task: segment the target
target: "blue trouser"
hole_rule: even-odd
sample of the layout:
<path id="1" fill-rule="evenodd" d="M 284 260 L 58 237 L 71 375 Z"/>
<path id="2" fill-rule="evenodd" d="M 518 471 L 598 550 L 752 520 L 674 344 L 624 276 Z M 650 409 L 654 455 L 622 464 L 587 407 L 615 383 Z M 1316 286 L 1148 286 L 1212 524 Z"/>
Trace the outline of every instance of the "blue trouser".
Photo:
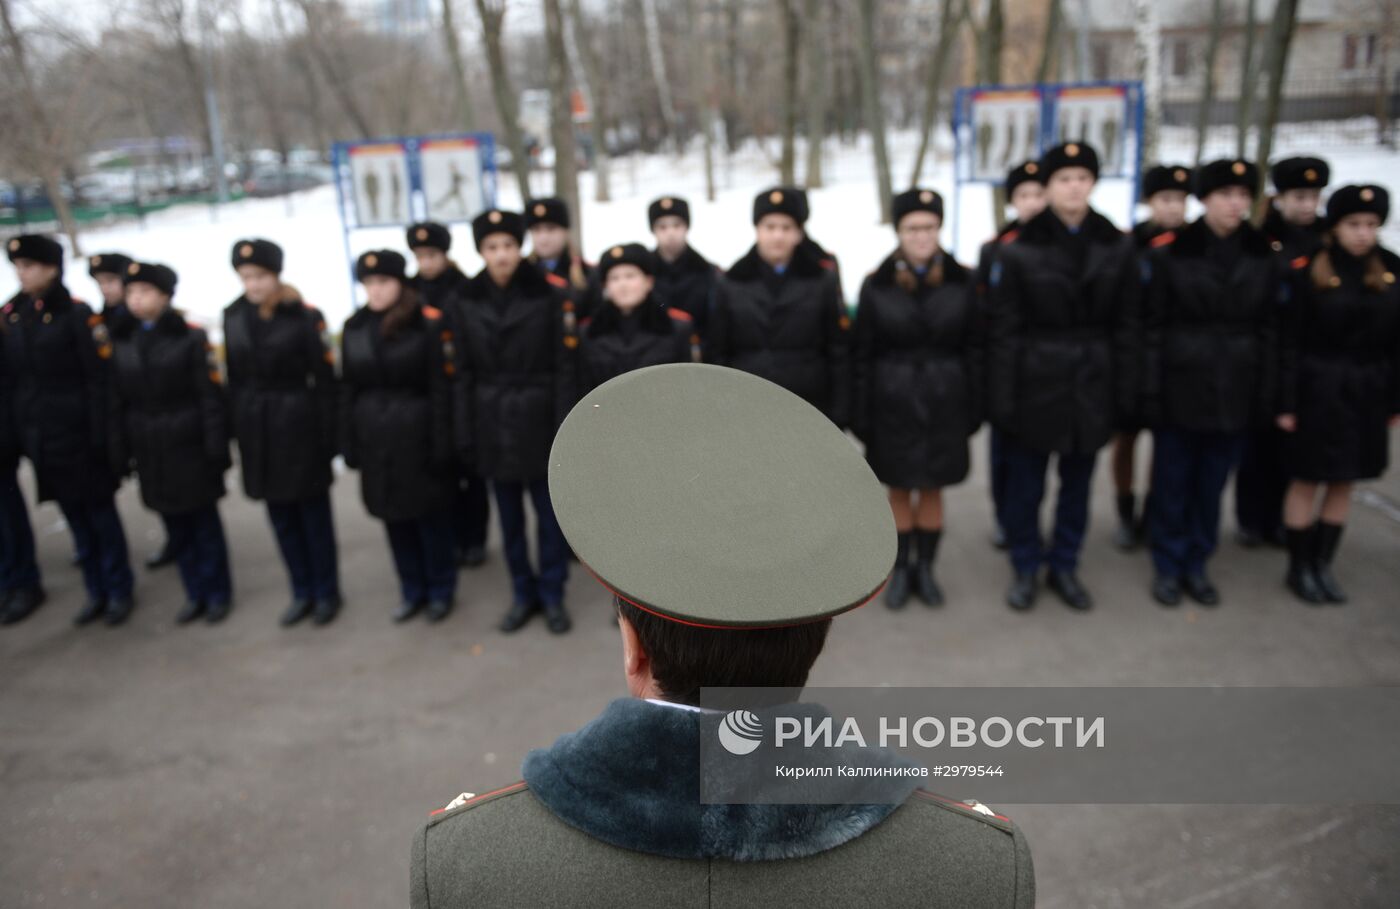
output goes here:
<path id="1" fill-rule="evenodd" d="M 400 521 L 386 521 L 385 526 L 401 588 L 403 602 L 415 603 L 451 601 L 455 593 L 457 575 L 453 552 L 451 518 L 448 508 L 420 518 Z"/>
<path id="2" fill-rule="evenodd" d="M 1006 462 L 1006 482 L 1001 510 L 1012 564 L 1017 573 L 1035 572 L 1043 563 L 1055 571 L 1075 572 L 1088 523 L 1088 500 L 1096 453 L 1056 454 L 1059 483 L 1053 533 L 1049 549 L 1045 548 L 1040 526 L 1040 509 L 1045 493 L 1047 469 L 1051 453 L 1028 449 L 1007 436 L 1003 441 L 1002 452 Z"/>
<path id="3" fill-rule="evenodd" d="M 0 592 L 34 587 L 40 583 L 40 574 L 35 555 L 35 544 L 26 504 L 17 480 L 17 465 L 0 468 Z"/>
<path id="4" fill-rule="evenodd" d="M 267 503 L 268 516 L 274 530 L 278 546 L 289 574 L 294 599 L 330 601 L 340 596 L 336 539 L 329 494 L 323 494 L 292 503 Z"/>
<path id="5" fill-rule="evenodd" d="M 181 514 L 163 514 L 169 536 L 169 549 L 176 562 L 188 599 L 210 605 L 230 603 L 232 596 L 232 587 L 227 546 L 221 519 L 216 504 L 211 504 L 194 511 Z"/>
<path id="6" fill-rule="evenodd" d="M 1005 438 L 1002 432 L 994 426 L 989 431 L 988 453 L 989 459 L 989 485 L 992 502 L 995 525 L 1004 530 L 1005 522 L 1002 513 L 1002 504 L 1005 499 L 1005 492 L 1007 477 L 1007 463 L 1004 450 L 1005 446 Z"/>
<path id="7" fill-rule="evenodd" d="M 506 558 L 511 576 L 515 601 L 521 603 L 562 604 L 568 569 L 568 547 L 554 513 L 546 478 L 527 481 L 493 481 Z M 531 565 L 525 531 L 524 497 L 527 489 L 534 508 L 537 528 L 539 571 L 537 576 Z"/>
<path id="8" fill-rule="evenodd" d="M 131 596 L 134 584 L 125 535 L 113 497 L 98 502 L 62 500 L 58 503 L 73 536 L 86 590 L 90 599 L 104 601 Z"/>
<path id="9" fill-rule="evenodd" d="M 1246 436 L 1236 477 L 1235 498 L 1237 523 L 1240 527 L 1265 536 L 1277 535 L 1282 526 L 1283 501 L 1290 481 L 1284 455 L 1287 443 L 1281 430 L 1271 427 L 1251 432 Z"/>
<path id="10" fill-rule="evenodd" d="M 1239 461 L 1244 442 L 1243 433 L 1193 432 L 1167 428 L 1154 429 L 1154 453 L 1152 477 L 1152 507 L 1149 513 L 1149 531 L 1153 562 L 1158 574 L 1173 577 L 1201 573 L 1217 545 L 1222 495 L 1230 474 Z"/>
<path id="11" fill-rule="evenodd" d="M 458 486 L 452 511 L 454 540 L 458 550 L 476 546 L 485 546 L 490 512 L 489 496 L 486 482 L 473 472 L 465 472 L 458 478 Z"/>

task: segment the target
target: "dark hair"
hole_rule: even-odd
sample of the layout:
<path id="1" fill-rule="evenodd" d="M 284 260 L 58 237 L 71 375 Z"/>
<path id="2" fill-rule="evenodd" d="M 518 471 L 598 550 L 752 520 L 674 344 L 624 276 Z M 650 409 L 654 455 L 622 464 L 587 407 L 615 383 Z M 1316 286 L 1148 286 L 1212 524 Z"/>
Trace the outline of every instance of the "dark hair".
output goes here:
<path id="1" fill-rule="evenodd" d="M 403 279 L 399 279 L 401 290 L 397 301 L 386 310 L 380 327 L 381 335 L 386 338 L 390 337 L 398 332 L 419 308 L 419 297 L 415 288 Z"/>
<path id="2" fill-rule="evenodd" d="M 702 687 L 763 687 L 797 689 L 804 687 L 811 668 L 823 648 L 831 623 L 831 618 L 794 626 L 760 629 L 696 627 L 662 618 L 615 597 L 618 613 L 634 628 L 652 666 L 652 675 L 666 700 L 696 705 Z"/>
<path id="3" fill-rule="evenodd" d="M 1335 233 L 1330 229 L 1324 236 L 1324 247 L 1314 256 L 1310 271 L 1313 287 L 1318 290 L 1325 290 L 1339 285 L 1340 281 L 1332 259 L 1332 248 L 1335 242 Z M 1369 291 L 1379 293 L 1387 290 L 1387 271 L 1377 245 L 1364 258 L 1363 286 Z"/>

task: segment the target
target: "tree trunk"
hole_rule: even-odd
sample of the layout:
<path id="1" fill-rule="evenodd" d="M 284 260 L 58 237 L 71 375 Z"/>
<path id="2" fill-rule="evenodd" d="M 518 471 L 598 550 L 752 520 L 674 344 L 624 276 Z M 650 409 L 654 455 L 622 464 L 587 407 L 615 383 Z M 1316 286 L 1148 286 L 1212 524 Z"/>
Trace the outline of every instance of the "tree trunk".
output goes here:
<path id="1" fill-rule="evenodd" d="M 926 92 L 920 123 L 920 141 L 915 157 L 910 179 L 910 187 L 919 183 L 923 166 L 931 144 L 937 132 L 942 86 L 948 62 L 952 56 L 953 44 L 966 11 L 966 0 L 944 0 L 940 18 L 939 36 L 934 54 L 928 61 Z"/>
<path id="2" fill-rule="evenodd" d="M 1255 80 L 1257 75 L 1254 57 L 1255 34 L 1257 27 L 1256 0 L 1246 0 L 1246 8 L 1240 76 L 1241 80 L 1237 105 L 1237 120 L 1236 157 L 1244 158 L 1246 154 L 1247 136 L 1255 90 Z"/>
<path id="3" fill-rule="evenodd" d="M 782 0 L 783 62 L 783 93 L 780 171 L 779 181 L 783 186 L 796 184 L 795 169 L 795 142 L 797 115 L 799 104 L 799 64 L 801 33 L 800 12 L 798 6 L 799 0 Z"/>
<path id="4" fill-rule="evenodd" d="M 580 0 L 568 0 L 568 14 L 573 27 L 573 33 L 586 84 L 586 89 L 591 105 L 590 134 L 594 150 L 595 201 L 603 202 L 610 201 L 610 160 L 606 144 L 607 129 L 610 123 L 605 79 L 596 47 L 582 12 Z"/>
<path id="5" fill-rule="evenodd" d="M 461 48 L 456 26 L 453 0 L 441 0 L 441 7 L 443 23 L 442 28 L 445 47 L 454 75 L 458 119 L 462 129 L 469 132 L 475 129 L 475 117 L 470 96 L 468 74 Z"/>
<path id="6" fill-rule="evenodd" d="M 859 6 L 860 22 L 860 33 L 858 42 L 863 100 L 867 126 L 871 135 L 874 153 L 882 225 L 891 222 L 892 182 L 889 163 L 879 81 L 878 63 L 875 49 L 876 11 L 876 0 L 860 0 Z"/>
<path id="7" fill-rule="evenodd" d="M 1389 55 L 1394 33 L 1394 19 L 1397 6 L 1393 3 L 1383 3 L 1382 25 L 1379 38 L 1379 59 L 1377 65 L 1377 75 L 1375 101 L 1375 115 L 1377 123 L 1377 142 L 1387 148 L 1392 146 L 1390 123 L 1391 118 L 1389 84 Z"/>
<path id="8" fill-rule="evenodd" d="M 1050 80 L 1056 67 L 1062 16 L 1062 0 L 1049 0 L 1046 25 L 1040 60 L 1035 79 L 1036 83 L 1044 83 Z"/>
<path id="9" fill-rule="evenodd" d="M 38 159 L 42 181 L 53 206 L 63 232 L 68 236 L 73 257 L 82 256 L 77 223 L 62 192 L 61 165 L 58 156 L 44 153 L 44 147 L 58 144 L 46 110 L 41 102 L 28 65 L 24 41 L 16 29 L 11 18 L 10 0 L 0 0 L 0 17 L 3 21 L 4 38 L 12 59 L 12 72 L 18 75 L 23 103 L 28 116 L 31 133 L 39 135 L 41 142 Z"/>
<path id="10" fill-rule="evenodd" d="M 806 43 L 804 52 L 807 63 L 807 78 L 810 90 L 806 96 L 806 147 L 805 185 L 809 190 L 823 186 L 822 160 L 823 143 L 826 125 L 829 53 L 825 43 L 826 35 L 822 26 L 827 5 L 823 0 L 805 0 Z"/>
<path id="11" fill-rule="evenodd" d="M 1004 20 L 1001 0 L 989 0 L 985 17 L 978 35 L 978 49 L 977 76 L 979 84 L 999 84 L 1001 80 L 1001 69 L 1004 27 Z"/>
<path id="12" fill-rule="evenodd" d="M 711 43 L 707 40 L 708 32 L 699 20 L 696 11 L 697 0 L 686 0 L 685 9 L 687 28 L 692 40 L 686 42 L 693 79 L 689 80 L 693 88 L 692 102 L 701 126 L 703 163 L 706 200 L 712 202 L 716 199 L 714 165 L 714 132 L 720 118 L 714 75 L 715 69 Z"/>
<path id="13" fill-rule="evenodd" d="M 574 254 L 581 254 L 582 247 L 581 238 L 582 216 L 578 188 L 576 149 L 574 137 L 570 81 L 568 77 L 568 61 L 564 38 L 564 22 L 559 0 L 544 0 L 546 50 L 548 58 L 548 77 L 550 96 L 551 141 L 554 148 L 554 193 L 568 204 L 571 215 L 571 237 Z"/>
<path id="14" fill-rule="evenodd" d="M 1256 158 L 1260 163 L 1260 185 L 1255 197 L 1254 220 L 1256 224 L 1261 223 L 1268 203 L 1264 182 L 1269 158 L 1272 152 L 1273 139 L 1281 101 L 1283 80 L 1287 67 L 1287 58 L 1295 28 L 1298 0 L 1278 0 L 1274 13 L 1274 18 L 1268 35 L 1264 63 L 1268 86 L 1262 117 L 1259 123 Z"/>
<path id="15" fill-rule="evenodd" d="M 1204 64 L 1205 68 L 1200 99 L 1197 114 L 1194 165 L 1199 166 L 1202 159 L 1215 91 L 1215 71 L 1222 28 L 1223 8 L 1223 0 L 1212 0 L 1211 22 Z"/>
<path id="16" fill-rule="evenodd" d="M 374 132 L 369 119 L 361 107 L 344 74 L 340 72 L 334 57 L 325 46 L 325 36 L 319 23 L 322 17 L 312 6 L 310 0 L 295 0 L 305 19 L 307 45 L 312 56 L 321 70 L 332 93 L 340 106 L 352 122 L 362 138 L 371 138 Z"/>
<path id="17" fill-rule="evenodd" d="M 1151 162 L 1157 160 L 1161 120 L 1161 57 L 1160 10 L 1156 0 L 1133 0 L 1135 70 L 1143 85 L 1143 134 L 1141 138 L 1141 161 Z"/>
<path id="18" fill-rule="evenodd" d="M 502 42 L 503 21 L 505 14 L 504 0 L 489 4 L 487 0 L 475 0 L 482 27 L 482 38 L 487 57 L 495 104 L 512 158 L 512 168 L 518 184 L 523 205 L 532 195 L 529 178 L 530 164 L 522 133 L 517 118 L 514 91 L 510 83 Z"/>
<path id="19" fill-rule="evenodd" d="M 641 0 L 643 15 L 643 24 L 650 68 L 657 90 L 659 104 L 666 131 L 674 147 L 679 151 L 680 139 L 670 82 L 666 71 L 664 57 L 661 45 L 659 20 L 656 7 L 656 0 Z"/>

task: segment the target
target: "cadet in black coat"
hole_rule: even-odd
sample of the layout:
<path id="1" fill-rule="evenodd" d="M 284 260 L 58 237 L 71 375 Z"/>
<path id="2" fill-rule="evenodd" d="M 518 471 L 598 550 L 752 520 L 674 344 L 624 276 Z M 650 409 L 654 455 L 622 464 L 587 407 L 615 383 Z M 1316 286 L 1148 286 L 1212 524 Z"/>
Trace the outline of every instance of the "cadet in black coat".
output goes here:
<path id="1" fill-rule="evenodd" d="M 1187 199 L 1191 185 L 1191 170 L 1183 165 L 1155 165 L 1143 175 L 1142 195 L 1151 216 L 1133 226 L 1132 236 L 1138 255 L 1145 258 L 1151 248 L 1170 241 L 1169 234 L 1184 226 Z M 1123 551 L 1133 550 L 1141 542 L 1146 520 L 1145 514 L 1138 511 L 1135 490 L 1135 451 L 1142 426 L 1138 415 L 1132 414 L 1118 429 L 1113 439 L 1112 462 L 1118 524 L 1114 534 L 1114 544 Z"/>
<path id="2" fill-rule="evenodd" d="M 848 423 L 850 412 L 850 323 L 835 273 L 800 246 L 804 237 L 800 226 L 806 210 L 805 200 L 796 199 L 785 189 L 771 189 L 756 196 L 753 217 L 757 237 L 755 245 L 719 280 L 707 338 L 707 360 L 761 376 L 798 394 L 843 428 Z"/>
<path id="3" fill-rule="evenodd" d="M 581 396 L 618 375 L 648 366 L 685 362 L 700 362 L 700 339 L 690 315 L 679 308 L 665 306 L 654 292 L 656 257 L 638 243 L 611 247 L 600 260 L 599 271 L 604 290 L 604 301 L 591 317 L 580 322 L 579 372 Z"/>
<path id="4" fill-rule="evenodd" d="M 562 199 L 555 197 L 531 199 L 526 205 L 525 223 L 530 235 L 532 250 L 528 258 L 529 262 L 538 268 L 550 283 L 564 293 L 574 303 L 577 316 L 582 319 L 592 313 L 602 296 L 596 267 L 584 260 L 572 246 L 570 238 L 571 216 L 567 203 Z"/>
<path id="5" fill-rule="evenodd" d="M 1004 183 L 1006 198 L 1016 216 L 1001 228 L 994 237 L 980 247 L 976 273 L 976 291 L 980 308 L 985 312 L 989 304 L 989 283 L 993 263 L 999 249 L 1015 240 L 1022 226 L 1042 211 L 1045 207 L 1044 184 L 1038 161 L 1024 161 L 1010 170 Z M 989 463 L 989 492 L 992 500 L 994 516 L 992 543 L 996 548 L 1004 549 L 1007 544 L 1001 508 L 1006 484 L 1006 460 L 1004 456 L 1004 441 L 1002 432 L 994 424 L 989 427 L 988 453 Z"/>
<path id="6" fill-rule="evenodd" d="M 1274 414 L 1276 325 L 1285 287 L 1283 261 L 1272 252 L 1265 236 L 1246 221 L 1257 184 L 1257 169 L 1248 162 L 1228 159 L 1206 164 L 1196 171 L 1194 191 L 1205 206 L 1205 215 L 1152 252 L 1145 322 L 1144 416 L 1154 435 L 1153 505 L 1149 515 L 1149 534 L 1156 575 L 1152 595 L 1165 606 L 1178 604 L 1182 590 L 1202 605 L 1216 605 L 1220 595 L 1205 573 L 1206 563 L 1216 547 L 1221 495 L 1242 451 L 1245 433 Z"/>
<path id="7" fill-rule="evenodd" d="M 223 315 L 225 353 L 234 437 L 238 442 L 243 487 L 248 498 L 264 501 L 292 587 L 292 602 L 280 620 L 290 626 L 310 616 L 318 626 L 332 621 L 341 607 L 336 538 L 329 492 L 338 439 L 336 424 L 338 404 L 334 359 L 324 316 L 280 277 L 284 260 L 282 248 L 266 239 L 245 239 L 234 244 L 230 260 L 244 286 L 244 294 L 226 308 Z"/>
<path id="8" fill-rule="evenodd" d="M 911 589 L 929 606 L 941 605 L 944 597 L 931 571 L 943 528 L 942 488 L 964 481 L 969 469 L 968 438 L 981 424 L 982 330 L 972 275 L 941 248 L 938 236 L 943 214 L 942 198 L 933 190 L 914 188 L 894 197 L 892 210 L 899 246 L 862 284 L 856 316 L 854 350 L 853 430 L 866 444 L 866 456 L 877 478 L 888 487 L 899 542 L 895 568 L 885 592 L 885 602 L 892 610 L 904 607 Z M 915 544 L 915 562 L 910 564 L 911 539 Z"/>
<path id="9" fill-rule="evenodd" d="M 1075 575 L 1088 518 L 1088 494 L 1097 451 L 1110 440 L 1115 423 L 1132 409 L 1137 389 L 1139 274 L 1130 238 L 1088 205 L 1098 172 L 1097 154 L 1087 144 L 1070 142 L 1048 150 L 1038 165 L 1047 185 L 1048 208 L 1024 225 L 1014 242 L 1002 247 L 991 268 L 988 322 L 989 418 L 1002 431 L 1008 475 L 1003 512 L 1015 577 L 1006 598 L 1014 609 L 1029 609 L 1036 597 L 1039 567 L 1047 564 L 1049 585 L 1071 608 L 1089 609 L 1092 600 Z M 1060 481 L 1053 537 L 1047 552 L 1041 535 L 1039 515 L 1049 457 L 1055 455 Z"/>
<path id="10" fill-rule="evenodd" d="M 513 603 L 499 627 L 512 633 L 542 609 L 551 632 L 564 633 L 572 626 L 563 602 L 569 550 L 553 514 L 547 481 L 549 453 L 558 426 L 576 401 L 578 329 L 577 305 L 520 255 L 525 221 L 519 214 L 492 209 L 473 220 L 474 238 L 487 267 L 470 280 L 453 319 L 460 328 L 460 374 L 456 399 L 459 448 L 493 487 L 513 589 Z M 531 564 L 525 534 L 524 498 L 528 494 L 534 507 L 538 536 L 538 573 Z"/>
<path id="11" fill-rule="evenodd" d="M 448 255 L 452 242 L 450 230 L 444 225 L 433 222 L 423 222 L 408 227 L 407 242 L 418 264 L 414 284 L 425 304 L 441 310 L 451 322 L 460 299 L 465 295 L 468 278 Z M 471 464 L 460 464 L 452 512 L 456 562 L 467 568 L 479 567 L 486 559 L 485 549 L 490 510 L 487 484 Z"/>
<path id="12" fill-rule="evenodd" d="M 113 499 L 119 480 L 110 470 L 107 445 L 109 333 L 101 317 L 70 295 L 62 280 L 63 248 L 47 236 L 27 235 L 10 239 L 7 252 L 15 266 L 22 290 L 0 310 L 6 348 L 4 382 L 10 385 L 15 424 L 20 434 L 21 449 L 35 470 L 39 501 L 57 501 L 74 536 L 88 599 L 77 619 L 84 624 L 103 616 L 112 625 L 124 621 L 131 611 L 133 582 L 125 536 Z M 17 612 L 13 605 L 7 616 L 13 620 Z"/>
<path id="13" fill-rule="evenodd" d="M 1330 168 L 1324 160 L 1311 157 L 1292 157 L 1275 162 L 1270 171 L 1276 194 L 1267 207 L 1263 230 L 1275 252 L 1284 258 L 1293 272 L 1300 273 L 1307 269 L 1313 255 L 1321 249 L 1326 226 L 1319 214 L 1321 192 L 1330 178 Z M 1250 548 L 1260 544 L 1281 545 L 1285 543 L 1282 513 L 1285 493 L 1290 480 L 1284 452 L 1288 446 L 1285 434 L 1275 425 L 1269 423 L 1254 428 L 1248 433 L 1235 484 L 1235 500 L 1238 542 Z"/>
<path id="14" fill-rule="evenodd" d="M 653 201 L 648 208 L 649 226 L 657 242 L 654 250 L 656 294 L 664 305 L 684 312 L 690 316 L 696 332 L 704 339 L 716 284 L 720 274 L 720 270 L 689 245 L 690 211 L 687 200 L 679 197 L 666 196 Z"/>
<path id="15" fill-rule="evenodd" d="M 223 620 L 231 609 L 232 587 L 226 541 L 216 502 L 225 494 L 223 475 L 230 465 L 228 416 L 217 359 L 204 331 L 190 325 L 171 303 L 178 276 L 167 266 L 132 262 L 125 277 L 127 309 L 117 314 L 109 326 L 112 342 L 111 431 L 108 438 L 115 471 L 135 471 L 144 505 L 162 516 L 186 594 L 186 603 L 175 620 L 182 625 L 202 617 L 213 624 Z"/>
<path id="16" fill-rule="evenodd" d="M 423 305 L 405 275 L 405 258 L 393 251 L 380 250 L 363 253 L 356 262 L 356 277 L 365 287 L 368 302 L 346 321 L 342 332 L 341 447 L 347 466 L 360 471 L 362 497 L 367 511 L 384 522 L 400 584 L 402 602 L 393 619 L 405 622 L 426 607 L 428 619 L 437 622 L 451 614 L 456 586 L 456 570 L 453 558 L 450 506 L 457 482 L 450 392 L 455 370 L 454 338 L 443 312 Z"/>
<path id="17" fill-rule="evenodd" d="M 1347 597 L 1330 569 L 1347 519 L 1353 482 L 1381 477 L 1388 465 L 1390 430 L 1400 423 L 1400 257 L 1378 244 L 1378 233 L 1389 212 L 1389 194 L 1377 185 L 1340 187 L 1328 200 L 1327 219 L 1330 228 L 1325 247 L 1314 256 L 1306 270 L 1296 274 L 1294 298 L 1281 336 L 1279 425 L 1289 436 L 1284 459 L 1293 478 L 1285 499 L 1284 514 L 1290 559 L 1286 584 L 1307 603 L 1344 602 Z M 1316 506 L 1320 486 L 1323 492 L 1320 510 Z"/>
<path id="18" fill-rule="evenodd" d="M 5 365 L 6 345 L 0 342 L 0 624 L 9 624 L 20 620 L 40 605 L 45 596 L 36 559 L 32 527 L 17 475 L 21 453 L 19 432 L 14 420 L 12 388 Z M 4 325 L 0 322 L 0 332 L 4 332 Z"/>

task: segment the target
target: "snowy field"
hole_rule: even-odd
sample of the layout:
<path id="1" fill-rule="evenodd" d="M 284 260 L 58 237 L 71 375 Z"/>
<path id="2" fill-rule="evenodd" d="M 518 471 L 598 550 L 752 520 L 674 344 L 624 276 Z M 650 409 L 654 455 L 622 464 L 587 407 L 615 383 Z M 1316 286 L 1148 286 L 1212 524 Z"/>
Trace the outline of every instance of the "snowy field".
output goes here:
<path id="1" fill-rule="evenodd" d="M 264 236 L 281 244 L 287 252 L 285 276 L 338 327 L 356 303 L 345 254 L 334 188 L 327 186 L 285 198 L 244 200 L 218 209 L 188 206 L 151 215 L 144 226 L 132 222 L 90 229 L 82 235 L 83 252 L 120 251 L 142 260 L 164 262 L 179 271 L 176 304 L 217 336 L 220 310 L 241 293 L 228 259 L 233 242 L 247 236 Z M 692 205 L 692 246 L 724 267 L 742 255 L 751 244 L 750 207 L 753 194 L 777 181 L 773 150 L 750 146 L 716 164 L 717 197 L 713 203 L 704 200 L 704 176 L 698 147 L 685 155 L 636 155 L 612 161 L 612 202 L 593 203 L 593 174 L 582 174 L 584 255 L 591 260 L 613 244 L 631 241 L 650 243 L 645 205 L 660 194 L 684 195 Z M 840 258 L 847 298 L 856 296 L 861 276 L 875 267 L 894 246 L 892 231 L 879 225 L 873 166 L 867 140 L 848 145 L 828 140 L 824 161 L 826 187 L 813 191 L 809 233 Z M 1339 146 L 1337 124 L 1326 124 L 1327 144 L 1317 142 L 1317 130 L 1303 124 L 1280 127 L 1275 157 L 1316 152 L 1332 162 L 1332 183 L 1373 182 L 1391 187 L 1400 154 L 1374 144 L 1375 127 L 1363 119 L 1354 125 L 1355 145 Z M 957 237 L 945 232 L 945 240 L 961 260 L 970 263 L 993 227 L 989 188 L 982 186 L 964 187 L 957 205 Z M 945 130 L 922 182 L 942 192 L 949 203 L 949 224 L 953 223 L 952 138 Z M 1094 205 L 1123 227 L 1129 226 L 1129 187 L 1124 180 L 1104 180 L 1095 192 Z M 891 135 L 891 155 L 896 189 L 905 186 L 918 140 L 913 132 Z M 375 228 L 352 233 L 351 252 L 383 247 L 407 251 L 400 228 Z M 453 226 L 453 258 L 471 274 L 480 268 L 467 223 Z M 1163 138 L 1163 161 L 1185 160 L 1193 153 L 1190 130 L 1167 130 Z M 101 299 L 82 264 L 73 264 L 66 279 L 72 292 L 87 301 Z M 1233 154 L 1233 130 L 1211 136 L 1206 158 Z M 515 182 L 506 173 L 501 180 L 499 205 L 517 209 L 521 203 Z M 12 270 L 0 267 L 0 300 L 17 290 Z M 1400 249 L 1400 219 L 1386 225 L 1386 245 Z M 534 176 L 536 193 L 547 194 L 552 181 L 548 172 Z"/>

